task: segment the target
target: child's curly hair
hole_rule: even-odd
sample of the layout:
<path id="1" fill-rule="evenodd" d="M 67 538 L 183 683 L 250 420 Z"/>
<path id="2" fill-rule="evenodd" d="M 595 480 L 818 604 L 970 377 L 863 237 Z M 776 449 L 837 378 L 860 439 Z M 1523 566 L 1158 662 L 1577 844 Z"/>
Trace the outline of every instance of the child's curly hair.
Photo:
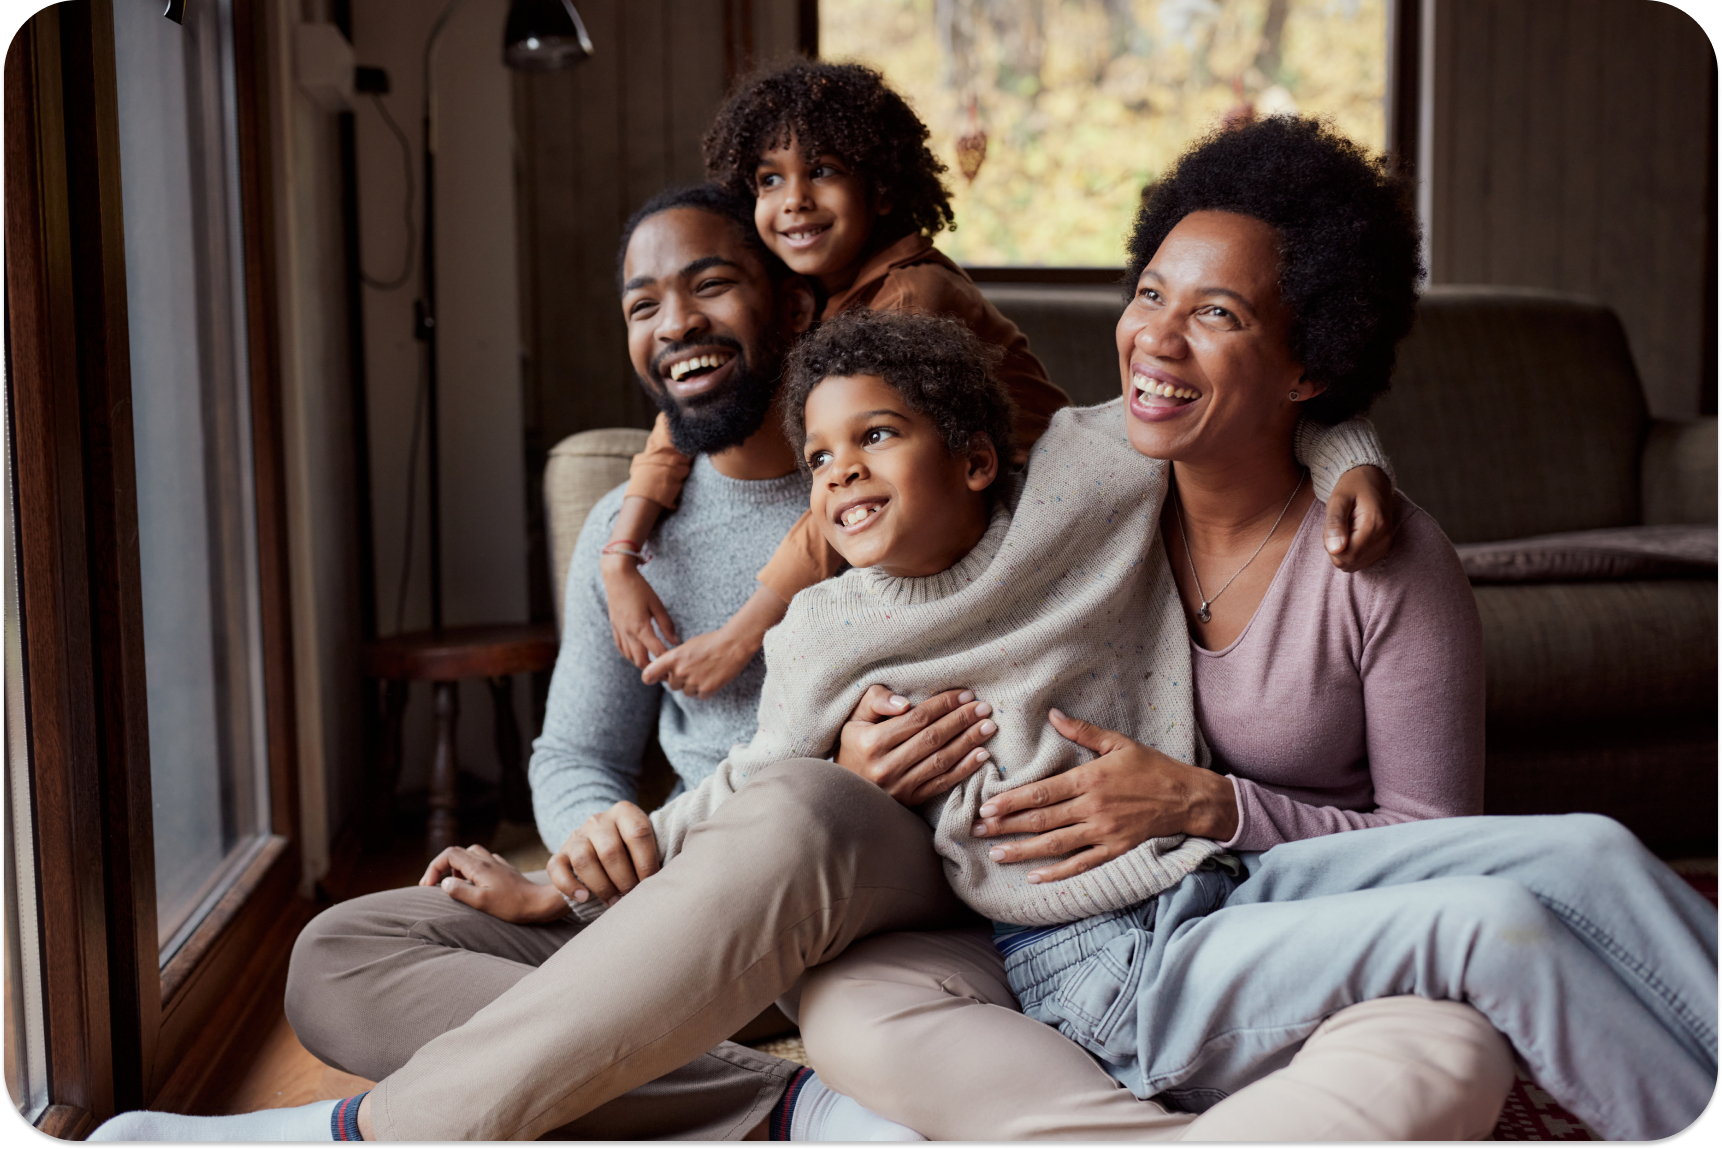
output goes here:
<path id="1" fill-rule="evenodd" d="M 1398 343 L 1411 328 L 1424 269 L 1419 252 L 1419 227 L 1412 204 L 1410 181 L 1317 118 L 1275 115 L 1234 130 L 1218 130 L 1186 151 L 1171 174 L 1151 188 L 1127 245 L 1126 296 L 1133 295 L 1141 273 L 1172 229 L 1189 213 L 1207 210 L 1234 212 L 1264 221 L 1279 233 L 1280 295 L 1291 313 L 1290 352 L 1311 380 L 1326 384 L 1326 391 L 1302 405 L 1307 416 L 1331 425 L 1361 413 L 1388 387 Z"/>
<path id="2" fill-rule="evenodd" d="M 969 327 L 953 319 L 910 312 L 860 310 L 846 312 L 825 322 L 797 344 L 786 361 L 783 400 L 786 436 L 798 448 L 806 440 L 805 407 L 809 395 L 820 382 L 833 377 L 876 376 L 899 393 L 910 407 L 935 424 L 951 456 L 968 456 L 976 433 L 987 436 L 999 457 L 999 476 L 1005 475 L 1012 452 L 1012 399 L 994 374 L 1003 352 L 981 341 Z"/>
<path id="3" fill-rule="evenodd" d="M 878 71 L 853 62 L 840 64 L 798 60 L 742 78 L 732 90 L 702 142 L 707 178 L 750 200 L 757 195 L 754 179 L 759 160 L 769 151 L 787 145 L 792 137 L 810 162 L 819 154 L 834 154 L 869 184 L 874 196 L 889 196 L 893 209 L 875 225 L 884 239 L 893 240 L 915 233 L 930 236 L 955 224 L 949 194 L 940 176 L 948 169 L 925 145 L 930 133 L 902 96 L 890 88 Z"/>

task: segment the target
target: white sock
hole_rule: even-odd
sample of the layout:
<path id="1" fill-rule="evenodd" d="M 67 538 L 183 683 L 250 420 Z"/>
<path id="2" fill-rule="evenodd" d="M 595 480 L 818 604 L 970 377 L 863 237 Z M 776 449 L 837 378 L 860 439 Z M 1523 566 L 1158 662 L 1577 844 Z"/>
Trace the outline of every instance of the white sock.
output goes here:
<path id="1" fill-rule="evenodd" d="M 134 1111 L 120 1114 L 104 1123 L 88 1136 L 89 1141 L 119 1141 L 216 1142 L 275 1141 L 300 1142 L 333 1141 L 331 1115 L 340 1101 L 323 1100 L 299 1107 L 265 1110 L 228 1116 L 190 1116 L 156 1111 Z"/>
<path id="2" fill-rule="evenodd" d="M 790 1141 L 852 1142 L 863 1141 L 918 1141 L 926 1139 L 913 1130 L 871 1112 L 852 1099 L 830 1089 L 814 1073 L 807 1077 L 794 1101 L 790 1117 Z"/>

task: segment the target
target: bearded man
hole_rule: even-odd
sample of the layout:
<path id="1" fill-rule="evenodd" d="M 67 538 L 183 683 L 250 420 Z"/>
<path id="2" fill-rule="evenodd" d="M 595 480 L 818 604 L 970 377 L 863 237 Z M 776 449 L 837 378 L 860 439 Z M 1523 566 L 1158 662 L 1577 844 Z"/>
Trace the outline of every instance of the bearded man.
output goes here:
<path id="1" fill-rule="evenodd" d="M 765 665 L 759 657 L 725 688 L 698 698 L 652 683 L 617 652 L 608 618 L 599 557 L 624 497 L 619 487 L 595 504 L 575 547 L 566 587 L 562 645 L 529 771 L 538 826 L 577 901 L 534 874 L 530 881 L 479 846 L 443 851 L 419 886 L 370 895 L 333 906 L 306 927 L 295 946 L 286 995 L 286 1014 L 306 1048 L 328 1064 L 381 1083 L 377 1092 L 336 1102 L 215 1119 L 135 1112 L 107 1123 L 99 1139 L 223 1140 L 568 1138 L 585 1139 L 738 1139 L 765 1135 L 768 1115 L 812 1139 L 913 1139 L 916 1135 L 824 1090 L 797 1064 L 727 1041 L 692 1059 L 669 1056 L 644 1084 L 612 1085 L 556 1063 L 590 1019 L 628 999 L 642 982 L 669 976 L 666 946 L 634 955 L 615 985 L 566 984 L 555 956 L 587 930 L 592 916 L 660 869 L 651 824 L 636 802 L 642 752 L 654 730 L 682 788 L 699 784 L 738 743 L 752 738 Z M 775 411 L 784 354 L 815 315 L 812 290 L 764 249 L 751 222 L 751 208 L 711 186 L 663 192 L 638 210 L 623 231 L 619 279 L 632 363 L 642 386 L 669 418 L 677 448 L 695 459 L 678 507 L 654 531 L 645 578 L 690 633 L 717 628 L 753 594 L 756 575 L 808 504 L 808 485 Z M 818 882 L 813 900 L 840 907 L 854 900 L 847 885 L 922 886 L 939 892 L 881 920 L 900 929 L 954 913 L 921 821 L 873 785 L 834 767 L 838 786 L 795 770 L 734 805 L 768 825 L 799 826 L 819 837 L 818 851 L 789 833 L 766 873 L 807 883 L 814 870 L 797 859 L 819 851 L 839 860 L 840 880 Z M 870 719 L 902 714 L 902 731 L 872 748 L 881 771 L 946 770 L 983 740 L 952 690 L 904 713 L 881 687 L 869 696 Z M 683 916 L 672 945 L 706 962 L 717 933 Z M 525 995 L 532 1024 L 485 1025 L 495 1008 Z M 739 903 L 723 916 L 733 929 L 769 933 L 768 922 Z M 397 1107 L 373 1103 L 407 1077 L 418 1083 Z M 882 847 L 879 867 L 854 864 L 864 842 Z M 789 908 L 795 901 L 752 882 L 754 898 Z M 598 1076 L 645 1076 L 625 1058 Z M 502 1092 L 478 1083 L 488 1073 L 510 1083 Z M 650 1030 L 664 1020 L 641 1016 L 634 1028 Z M 741 824 L 731 831 L 748 840 L 759 831 Z M 834 930 L 833 952 L 850 939 Z"/>

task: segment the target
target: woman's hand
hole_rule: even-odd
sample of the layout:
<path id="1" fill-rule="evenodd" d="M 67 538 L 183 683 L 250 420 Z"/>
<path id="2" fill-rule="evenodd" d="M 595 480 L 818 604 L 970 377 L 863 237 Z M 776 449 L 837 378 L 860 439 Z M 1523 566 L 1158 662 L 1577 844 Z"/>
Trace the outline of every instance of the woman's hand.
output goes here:
<path id="1" fill-rule="evenodd" d="M 661 867 L 655 831 L 648 816 L 633 802 L 619 801 L 605 812 L 589 817 L 550 858 L 546 868 L 553 887 L 575 901 L 583 903 L 594 897 L 609 907 Z"/>
<path id="2" fill-rule="evenodd" d="M 477 844 L 465 848 L 453 847 L 444 850 L 432 861 L 420 881 L 420 886 L 438 886 L 452 898 L 506 921 L 531 924 L 552 921 L 567 915 L 568 907 L 555 888 L 532 882 L 507 860 Z"/>
<path id="3" fill-rule="evenodd" d="M 982 746 L 998 728 L 990 718 L 991 705 L 975 700 L 972 690 L 948 690 L 914 706 L 882 685 L 870 686 L 840 734 L 836 760 L 839 765 L 877 785 L 902 804 L 913 806 L 944 793 L 980 769 L 991 755 Z"/>
<path id="4" fill-rule="evenodd" d="M 1335 566 L 1345 572 L 1350 573 L 1370 567 L 1388 554 L 1396 529 L 1392 482 L 1382 470 L 1371 464 L 1348 469 L 1334 485 L 1327 503 L 1324 530 L 1324 543 Z"/>
<path id="5" fill-rule="evenodd" d="M 615 643 L 622 656 L 642 670 L 668 649 L 665 640 L 672 644 L 679 642 L 672 620 L 656 592 L 639 572 L 636 561 L 631 555 L 604 555 L 600 560 L 600 571 L 605 587 L 608 611 Z M 655 619 L 662 638 L 652 628 Z"/>
<path id="6" fill-rule="evenodd" d="M 1037 837 L 995 846 L 988 854 L 994 861 L 1011 862 L 1069 855 L 1057 864 L 1029 872 L 1027 882 L 1053 881 L 1077 875 L 1124 854 L 1149 838 L 1183 833 L 1224 841 L 1234 836 L 1237 826 L 1235 789 L 1226 777 L 1188 765 L 1121 735 L 1053 710 L 1049 716 L 1060 735 L 1098 754 L 1095 759 L 1056 776 L 1007 791 L 981 807 L 982 819 L 970 831 L 976 838 L 1027 832 Z"/>

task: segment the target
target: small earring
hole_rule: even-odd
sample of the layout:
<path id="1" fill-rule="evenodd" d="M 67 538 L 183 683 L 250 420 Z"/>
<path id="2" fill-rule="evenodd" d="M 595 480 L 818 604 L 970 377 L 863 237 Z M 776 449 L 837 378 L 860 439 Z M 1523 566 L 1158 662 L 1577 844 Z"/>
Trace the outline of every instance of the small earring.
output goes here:
<path id="1" fill-rule="evenodd" d="M 1291 401 L 1297 401 L 1299 398 L 1299 391 L 1294 390 L 1289 393 L 1289 397 Z"/>

